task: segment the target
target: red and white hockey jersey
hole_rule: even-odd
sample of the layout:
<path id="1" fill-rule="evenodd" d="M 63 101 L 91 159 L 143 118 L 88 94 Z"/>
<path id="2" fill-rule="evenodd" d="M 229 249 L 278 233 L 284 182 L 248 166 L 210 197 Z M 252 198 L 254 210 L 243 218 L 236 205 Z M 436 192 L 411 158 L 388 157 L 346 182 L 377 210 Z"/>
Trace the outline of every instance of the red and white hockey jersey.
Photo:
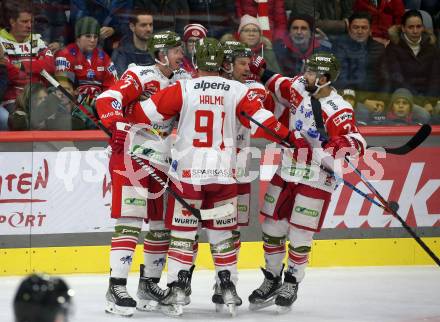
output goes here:
<path id="1" fill-rule="evenodd" d="M 96 103 L 96 108 L 100 119 L 104 126 L 111 127 L 114 123 L 119 121 L 133 124 L 146 123 L 146 119 L 144 114 L 140 108 L 134 108 L 135 104 L 142 95 L 148 98 L 160 90 L 166 87 L 180 79 L 186 79 L 190 78 L 189 74 L 182 70 L 179 70 L 174 73 L 171 79 L 164 76 L 156 65 L 144 66 L 140 66 L 132 64 L 112 87 L 98 96 Z M 173 129 L 174 119 L 163 121 L 153 122 L 149 124 L 160 136 L 153 134 L 146 137 L 142 134 L 149 134 L 143 130 L 136 133 L 140 136 L 133 138 L 132 146 L 139 145 L 145 148 L 152 148 L 155 152 L 161 152 L 156 155 L 150 155 L 151 158 L 155 158 L 158 163 L 163 164 L 169 155 L 170 142 L 167 138 Z M 150 142 L 150 146 L 145 145 Z"/>
<path id="2" fill-rule="evenodd" d="M 237 144 L 237 121 L 249 128 L 254 136 L 267 138 L 273 140 L 266 132 L 252 123 L 241 114 L 246 113 L 276 132 L 282 137 L 287 137 L 288 130 L 278 122 L 270 111 L 264 109 L 261 101 L 257 94 L 249 90 L 244 84 L 217 76 L 207 76 L 191 80 L 181 81 L 159 92 L 146 101 L 141 102 L 140 106 L 148 119 L 154 122 L 168 120 L 180 114 L 177 132 L 177 136 L 172 153 L 173 162 L 169 173 L 181 181 L 192 184 L 208 184 L 212 183 L 229 184 L 235 182 L 234 175 Z"/>
<path id="3" fill-rule="evenodd" d="M 67 46 L 56 54 L 55 64 L 57 71 L 64 71 L 73 74 L 76 81 L 77 81 L 78 99 L 79 103 L 84 97 L 94 98 L 102 92 L 112 86 L 117 80 L 117 73 L 114 65 L 109 56 L 100 48 L 95 48 L 91 54 L 84 54 L 75 43 L 72 43 Z"/>
<path id="4" fill-rule="evenodd" d="M 312 109 L 310 93 L 305 89 L 306 81 L 303 76 L 298 76 L 294 78 L 287 78 L 275 73 L 266 83 L 266 87 L 276 95 L 276 99 L 286 108 L 290 110 L 289 125 L 289 129 L 300 131 L 302 135 L 309 143 L 314 150 L 314 156 L 323 156 L 321 146 L 323 139 L 320 135 L 316 127 Z M 358 141 L 362 147 L 361 155 L 366 147 L 366 142 L 356 127 L 354 114 L 352 106 L 346 101 L 333 89 L 330 95 L 319 99 L 321 106 L 324 125 L 329 138 L 336 136 L 348 136 Z M 278 170 L 280 175 L 285 181 L 292 182 L 299 182 L 328 191 L 333 191 L 335 186 L 335 180 L 329 178 L 326 172 L 322 170 L 318 166 L 304 167 L 304 165 L 297 166 L 296 161 L 292 158 L 292 154 L 284 151 L 282 161 L 281 169 Z"/>
<path id="5" fill-rule="evenodd" d="M 39 34 L 32 34 L 23 42 L 19 42 L 5 29 L 0 30 L 0 45 L 5 53 L 7 72 L 8 70 L 8 88 L 4 96 L 4 100 L 3 104 L 10 104 L 14 103 L 17 96 L 22 90 L 25 85 L 31 82 L 45 82 L 44 78 L 40 77 L 40 73 L 43 69 L 52 74 L 55 70 L 54 60 L 52 52 L 49 50 Z"/>

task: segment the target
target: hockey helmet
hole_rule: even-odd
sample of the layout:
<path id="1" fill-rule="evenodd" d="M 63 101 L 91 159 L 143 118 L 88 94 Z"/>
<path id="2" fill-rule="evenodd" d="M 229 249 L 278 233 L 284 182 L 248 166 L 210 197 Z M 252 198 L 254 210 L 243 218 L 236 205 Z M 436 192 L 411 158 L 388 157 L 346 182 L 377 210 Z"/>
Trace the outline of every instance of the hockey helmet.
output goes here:
<path id="1" fill-rule="evenodd" d="M 223 41 L 222 45 L 224 49 L 224 60 L 231 63 L 233 62 L 235 58 L 240 57 L 251 57 L 252 55 L 252 50 L 243 43 L 238 41 Z"/>
<path id="2" fill-rule="evenodd" d="M 164 31 L 153 34 L 148 43 L 148 51 L 152 57 L 156 57 L 156 53 L 161 50 L 166 49 L 177 47 L 182 45 L 182 41 L 180 36 L 176 33 L 171 31 Z"/>
<path id="3" fill-rule="evenodd" d="M 326 52 L 318 52 L 313 54 L 308 58 L 306 59 L 305 66 L 305 71 L 311 71 L 316 72 L 318 76 L 323 76 L 321 75 L 327 76 L 329 82 L 335 82 L 339 76 L 340 70 L 340 64 L 336 57 L 332 53 Z"/>
<path id="4" fill-rule="evenodd" d="M 220 42 L 216 39 L 207 37 L 198 41 L 195 46 L 195 56 L 196 62 L 198 69 L 206 71 L 218 71 L 221 67 L 223 61 L 224 53 L 223 47 Z"/>
<path id="5" fill-rule="evenodd" d="M 39 274 L 32 274 L 24 279 L 19 286 L 13 303 L 15 318 L 15 322 L 54 322 L 60 315 L 64 316 L 64 321 L 67 321 L 71 308 L 73 292 L 61 278 L 55 278 Z"/>

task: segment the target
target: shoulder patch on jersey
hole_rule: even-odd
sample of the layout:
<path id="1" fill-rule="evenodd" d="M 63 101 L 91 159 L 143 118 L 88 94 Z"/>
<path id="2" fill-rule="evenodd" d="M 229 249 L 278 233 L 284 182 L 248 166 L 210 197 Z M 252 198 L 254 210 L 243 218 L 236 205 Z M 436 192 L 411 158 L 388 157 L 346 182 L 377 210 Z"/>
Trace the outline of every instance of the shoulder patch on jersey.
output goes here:
<path id="1" fill-rule="evenodd" d="M 333 110 L 337 111 L 338 109 L 338 107 L 333 100 L 330 100 L 326 101 L 326 103 L 327 104 L 332 107 Z"/>
<path id="2" fill-rule="evenodd" d="M 57 69 L 58 70 L 62 70 L 70 68 L 70 62 L 64 57 L 57 57 L 55 60 L 55 65 Z M 75 68 L 77 67 L 76 65 Z"/>
<path id="3" fill-rule="evenodd" d="M 104 51 L 100 49 L 98 52 L 98 55 L 99 59 L 103 60 L 105 57 L 105 52 Z"/>
<path id="4" fill-rule="evenodd" d="M 2 42 L 2 44 L 6 51 L 7 50 L 14 50 L 15 48 L 14 44 L 7 42 Z"/>
<path id="5" fill-rule="evenodd" d="M 115 100 L 112 101 L 111 105 L 114 110 L 120 110 L 122 109 L 122 105 L 120 101 L 119 103 L 119 101 L 115 99 Z"/>
<path id="6" fill-rule="evenodd" d="M 259 96 L 258 95 L 255 91 L 249 91 L 247 95 L 247 99 L 250 101 L 252 101 Z"/>
<path id="7" fill-rule="evenodd" d="M 353 120 L 353 114 L 348 112 L 344 112 L 340 114 L 333 118 L 333 121 L 336 126 L 338 126 L 343 123 L 347 121 L 349 121 Z"/>

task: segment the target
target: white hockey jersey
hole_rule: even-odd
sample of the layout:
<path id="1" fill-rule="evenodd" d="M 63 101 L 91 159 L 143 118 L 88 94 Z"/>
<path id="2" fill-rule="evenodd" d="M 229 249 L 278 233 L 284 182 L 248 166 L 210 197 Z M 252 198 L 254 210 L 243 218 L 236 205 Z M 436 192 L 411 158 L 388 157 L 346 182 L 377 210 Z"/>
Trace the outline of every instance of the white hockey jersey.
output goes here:
<path id="1" fill-rule="evenodd" d="M 208 76 L 190 80 L 180 81 L 158 93 L 148 100 L 141 103 L 142 109 L 146 116 L 153 122 L 164 121 L 180 114 L 176 140 L 172 153 L 173 162 L 169 173 L 181 181 L 192 184 L 208 184 L 212 183 L 229 184 L 235 182 L 234 176 L 236 159 L 237 139 L 237 121 L 251 129 L 252 134 L 262 137 L 267 137 L 267 134 L 243 117 L 242 112 L 246 113 L 273 130 L 283 137 L 287 136 L 288 130 L 276 120 L 271 112 L 263 109 L 260 98 L 241 83 L 216 76 Z"/>
<path id="2" fill-rule="evenodd" d="M 110 127 L 113 123 L 119 121 L 136 124 L 139 129 L 135 135 L 131 136 L 131 146 L 133 151 L 148 149 L 148 154 L 147 159 L 165 166 L 170 156 L 171 139 L 169 136 L 173 129 L 175 118 L 165 120 L 149 122 L 148 127 L 146 125 L 147 120 L 144 115 L 141 109 L 134 107 L 139 103 L 138 101 L 141 96 L 148 98 L 167 86 L 180 79 L 186 79 L 190 78 L 189 74 L 183 70 L 179 70 L 173 74 L 172 78 L 165 77 L 156 65 L 142 66 L 131 64 L 121 77 L 119 81 L 108 90 L 99 95 L 96 104 L 98 113 L 102 122 L 106 127 Z"/>
<path id="3" fill-rule="evenodd" d="M 306 81 L 303 76 L 298 76 L 292 79 L 276 74 L 269 79 L 266 83 L 266 87 L 276 95 L 276 99 L 286 108 L 290 108 L 289 129 L 299 131 L 304 138 L 309 142 L 314 151 L 314 160 L 320 162 L 324 154 L 321 147 L 323 141 L 316 127 L 315 121 L 312 109 L 310 93 L 305 89 Z M 321 105 L 323 121 L 328 137 L 339 136 L 345 135 L 354 138 L 363 146 L 363 151 L 366 147 L 366 142 L 356 127 L 353 109 L 351 105 L 346 101 L 333 89 L 329 96 L 319 99 Z M 289 150 L 284 150 L 283 152 L 281 168 L 278 170 L 278 174 L 286 181 L 291 182 L 300 182 L 327 191 L 333 191 L 335 187 L 335 180 L 329 177 L 328 174 L 317 165 L 307 166 L 297 164 Z M 338 172 L 338 166 L 333 167 L 333 162 L 329 163 L 327 162 L 327 166 L 331 165 L 334 171 Z"/>

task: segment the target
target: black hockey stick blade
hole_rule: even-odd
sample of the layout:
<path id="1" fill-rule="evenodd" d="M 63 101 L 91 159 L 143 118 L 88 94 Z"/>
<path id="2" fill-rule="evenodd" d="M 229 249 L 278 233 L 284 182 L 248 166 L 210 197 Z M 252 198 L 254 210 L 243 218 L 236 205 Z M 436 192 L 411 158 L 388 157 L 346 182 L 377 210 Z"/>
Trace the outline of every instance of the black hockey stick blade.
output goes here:
<path id="1" fill-rule="evenodd" d="M 387 153 L 398 155 L 404 155 L 410 152 L 416 148 L 424 142 L 431 133 L 432 129 L 430 125 L 426 124 L 423 124 L 417 132 L 408 142 L 403 145 L 399 147 L 389 148 L 391 147 L 386 147 L 384 148 Z M 369 146 L 366 148 L 375 148 L 375 146 Z"/>

